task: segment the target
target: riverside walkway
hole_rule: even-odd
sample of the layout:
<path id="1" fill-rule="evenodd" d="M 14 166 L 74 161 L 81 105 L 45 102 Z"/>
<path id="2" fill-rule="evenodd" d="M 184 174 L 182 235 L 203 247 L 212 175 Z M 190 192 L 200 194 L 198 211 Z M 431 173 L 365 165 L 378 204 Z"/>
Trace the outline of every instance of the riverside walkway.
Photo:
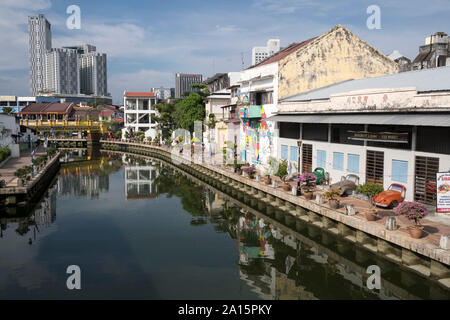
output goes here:
<path id="1" fill-rule="evenodd" d="M 440 237 L 450 234 L 450 226 L 424 218 L 426 235 L 420 239 L 412 239 L 406 228 L 412 223 L 403 217 L 396 216 L 398 230 L 387 230 L 385 224 L 388 217 L 393 215 L 390 210 L 379 210 L 379 221 L 366 221 L 363 210 L 369 206 L 367 202 L 351 197 L 340 199 L 344 207 L 339 209 L 333 209 L 326 203 L 319 204 L 312 200 L 307 200 L 302 196 L 295 196 L 279 187 L 275 188 L 258 181 L 235 174 L 231 169 L 223 165 L 222 155 L 211 157 L 206 154 L 201 155 L 197 161 L 193 161 L 190 157 L 170 148 L 126 141 L 115 141 L 101 140 L 102 149 L 124 151 L 130 153 L 160 157 L 175 163 L 182 169 L 193 173 L 202 179 L 221 184 L 221 188 L 230 193 L 240 196 L 244 195 L 256 199 L 256 204 L 264 204 L 267 208 L 267 212 L 277 210 L 289 213 L 296 218 L 316 225 L 327 231 L 341 236 L 351 242 L 382 255 L 387 259 L 410 269 L 423 276 L 434 278 L 443 286 L 450 288 L 450 250 L 440 247 Z M 345 208 L 346 204 L 352 204 L 355 209 L 353 214 L 349 214 Z"/>

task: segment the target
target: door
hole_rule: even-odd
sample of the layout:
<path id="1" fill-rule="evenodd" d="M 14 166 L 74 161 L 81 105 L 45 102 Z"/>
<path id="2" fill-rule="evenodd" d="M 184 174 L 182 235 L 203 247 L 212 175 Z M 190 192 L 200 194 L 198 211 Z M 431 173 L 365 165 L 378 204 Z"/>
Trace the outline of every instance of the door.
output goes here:
<path id="1" fill-rule="evenodd" d="M 383 186 L 384 182 L 384 152 L 381 151 L 367 150 L 366 163 L 366 182 Z"/>
<path id="2" fill-rule="evenodd" d="M 432 205 L 436 205 L 436 175 L 439 170 L 439 158 L 426 157 L 420 156 L 416 156 L 415 163 L 415 181 L 414 200 L 426 204 Z"/>
<path id="3" fill-rule="evenodd" d="M 303 144 L 302 147 L 302 173 L 307 172 L 312 172 L 312 151 L 313 149 L 311 144 Z"/>

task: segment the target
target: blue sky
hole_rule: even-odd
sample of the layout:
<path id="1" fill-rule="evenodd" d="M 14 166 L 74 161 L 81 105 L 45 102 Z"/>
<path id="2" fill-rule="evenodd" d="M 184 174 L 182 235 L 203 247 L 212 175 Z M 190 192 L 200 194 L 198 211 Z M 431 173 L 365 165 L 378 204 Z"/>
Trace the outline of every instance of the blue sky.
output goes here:
<path id="1" fill-rule="evenodd" d="M 97 50 L 108 54 L 108 85 L 116 103 L 120 103 L 123 90 L 147 90 L 152 87 L 165 86 L 174 87 L 174 73 L 200 73 L 207 77 L 217 72 L 239 71 L 241 67 L 241 52 L 244 53 L 245 67 L 249 65 L 252 46 L 264 45 L 270 37 L 279 37 L 283 46 L 322 34 L 337 24 L 343 25 L 385 54 L 390 54 L 395 48 L 413 60 L 426 36 L 441 30 L 450 34 L 450 28 L 448 0 L 430 0 L 425 3 L 418 0 L 343 0 L 325 1 L 303 0 L 244 0 L 212 1 L 194 0 L 188 1 L 168 0 L 164 1 L 110 0 L 0 0 L 0 43 L 7 44 L 0 57 L 0 94 L 29 95 L 27 16 L 44 13 L 52 25 L 53 47 L 86 43 L 97 45 Z M 66 26 L 66 7 L 74 4 L 81 8 L 81 30 L 69 30 Z M 366 12 L 368 5 L 378 5 L 381 9 L 381 30 L 370 30 L 365 26 L 368 16 Z"/>

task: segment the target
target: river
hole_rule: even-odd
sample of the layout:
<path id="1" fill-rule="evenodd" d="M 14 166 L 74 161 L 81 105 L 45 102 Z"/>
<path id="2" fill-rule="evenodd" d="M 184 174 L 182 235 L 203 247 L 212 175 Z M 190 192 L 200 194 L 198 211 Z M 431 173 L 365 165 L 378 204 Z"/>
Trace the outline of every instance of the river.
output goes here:
<path id="1" fill-rule="evenodd" d="M 107 153 L 87 156 L 86 151 L 74 151 L 67 155 L 68 163 L 63 164 L 59 173 L 39 202 L 28 207 L 3 209 L 0 215 L 1 230 L 0 247 L 0 299 L 446 299 L 450 298 L 449 292 L 438 285 L 317 227 L 278 214 L 271 217 L 244 202 L 221 192 L 154 159 L 145 159 L 123 154 Z M 69 290 L 66 283 L 69 275 L 66 271 L 70 265 L 80 266 L 81 274 L 81 290 Z M 380 289 L 369 289 L 366 284 L 369 275 L 365 270 L 372 265 L 380 266 L 382 280 Z"/>

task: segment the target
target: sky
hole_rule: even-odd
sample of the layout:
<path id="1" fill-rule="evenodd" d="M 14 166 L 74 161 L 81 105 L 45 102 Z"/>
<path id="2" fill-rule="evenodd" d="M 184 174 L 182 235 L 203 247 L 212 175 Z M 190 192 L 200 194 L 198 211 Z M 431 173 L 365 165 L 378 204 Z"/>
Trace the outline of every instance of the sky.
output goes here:
<path id="1" fill-rule="evenodd" d="M 282 48 L 293 42 L 299 42 L 325 33 L 336 25 L 341 24 L 383 53 L 390 54 L 394 49 L 413 60 L 417 54 L 419 46 L 424 44 L 425 38 L 438 31 L 450 33 L 450 11 L 449 0 L 430 0 L 425 3 L 420 0 L 269 0 L 234 0 L 220 1 L 190 0 L 172 0 L 160 1 L 146 0 L 0 0 L 0 41 L 3 45 L 0 57 L 0 95 L 30 95 L 27 16 L 43 13 L 52 25 L 52 46 L 57 47 L 87 43 L 97 46 L 97 51 L 108 54 L 108 91 L 112 94 L 114 103 L 121 104 L 124 91 L 143 91 L 155 87 L 175 87 L 175 73 L 201 73 L 205 78 L 220 72 L 241 71 L 244 59 L 244 67 L 249 67 L 251 60 L 251 47 L 264 46 L 269 38 L 280 38 Z M 70 15 L 65 12 L 70 5 L 79 5 L 81 12 L 81 29 L 67 29 L 66 22 Z M 381 29 L 369 29 L 366 22 L 370 15 L 366 9 L 371 5 L 378 5 L 381 11 Z"/>

